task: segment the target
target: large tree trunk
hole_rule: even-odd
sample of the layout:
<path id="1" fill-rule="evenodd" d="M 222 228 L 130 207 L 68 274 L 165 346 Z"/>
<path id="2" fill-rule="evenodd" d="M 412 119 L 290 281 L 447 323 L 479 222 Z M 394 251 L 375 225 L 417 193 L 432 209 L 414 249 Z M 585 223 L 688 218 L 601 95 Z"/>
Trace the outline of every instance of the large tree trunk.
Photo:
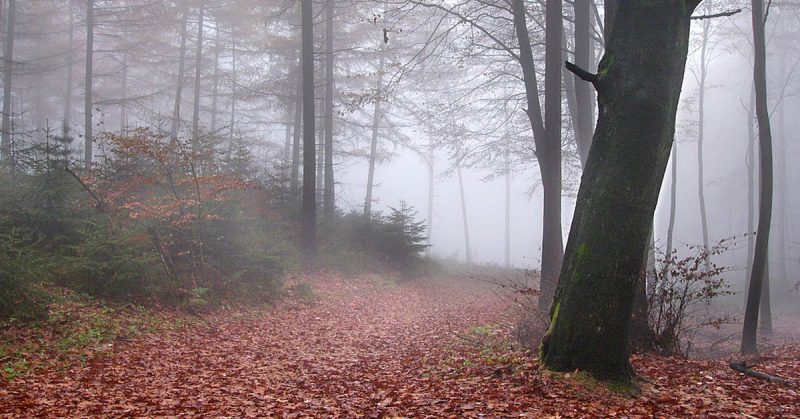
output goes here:
<path id="1" fill-rule="evenodd" d="M 644 263 L 655 210 L 675 131 L 675 120 L 688 50 L 690 16 L 698 2 L 690 1 L 659 0 L 621 2 L 616 9 L 616 19 L 596 79 L 600 109 L 598 123 L 581 183 L 557 293 L 551 311 L 551 324 L 542 343 L 541 352 L 543 363 L 550 369 L 562 371 L 584 370 L 601 379 L 621 379 L 633 373 L 629 361 L 628 336 L 636 284 Z"/>
<path id="2" fill-rule="evenodd" d="M 752 0 L 752 22 L 754 41 L 754 81 L 756 101 L 756 112 L 758 123 L 760 174 L 759 203 L 759 214 L 753 264 L 747 297 L 743 327 L 742 346 L 741 350 L 744 355 L 758 353 L 756 337 L 759 313 L 759 307 L 766 270 L 772 211 L 773 187 L 773 164 L 771 130 L 767 100 L 766 73 L 766 55 L 764 25 L 764 8 L 762 0 Z"/>
<path id="3" fill-rule="evenodd" d="M 561 1 L 548 1 L 547 32 L 545 83 L 547 108 L 545 120 L 551 123 L 547 131 L 542 117 L 537 78 L 527 29 L 525 4 L 523 0 L 513 0 L 511 4 L 517 38 L 520 50 L 519 61 L 522 69 L 528 107 L 527 114 L 532 128 L 538 161 L 543 184 L 544 199 L 543 212 L 542 260 L 539 308 L 545 310 L 549 307 L 557 281 L 563 250 L 560 207 L 561 191 L 560 93 L 561 29 Z"/>
<path id="4" fill-rule="evenodd" d="M 13 163 L 12 155 L 11 136 L 12 132 L 11 121 L 11 107 L 13 76 L 13 52 L 15 33 L 14 35 L 16 10 L 16 0 L 9 0 L 6 33 L 6 38 L 4 48 L 3 92 L 2 136 L 0 144 L 0 153 L 3 163 L 7 167 L 11 167 Z"/>
<path id="5" fill-rule="evenodd" d="M 335 213 L 335 189 L 333 159 L 333 106 L 334 84 L 334 62 L 333 39 L 333 11 L 335 3 L 334 0 L 327 0 L 326 11 L 326 64 L 325 69 L 326 73 L 325 78 L 326 87 L 325 96 L 325 117 L 324 121 L 325 129 L 324 188 L 324 198 L 323 215 L 326 222 L 332 223 Z"/>
<path id="6" fill-rule="evenodd" d="M 93 53 L 94 31 L 94 0 L 87 0 L 87 24 L 86 47 L 85 81 L 84 122 L 84 161 L 86 170 L 90 170 L 92 165 L 93 153 L 92 131 L 93 127 L 92 113 L 93 109 L 92 89 L 93 81 Z"/>
<path id="7" fill-rule="evenodd" d="M 704 268 L 707 275 L 710 270 L 710 265 L 708 229 L 704 191 L 704 167 L 703 154 L 704 132 L 705 98 L 707 69 L 709 59 L 707 55 L 707 49 L 710 33 L 710 19 L 706 19 L 701 22 L 703 28 L 701 36 L 700 63 L 698 78 L 698 133 L 697 152 L 698 174 L 698 194 L 701 226 L 704 255 Z"/>
<path id="8" fill-rule="evenodd" d="M 302 22 L 301 26 L 302 36 L 302 63 L 303 85 L 303 175 L 302 222 L 302 247 L 307 260 L 313 259 L 316 254 L 316 217 L 315 174 L 315 139 L 314 82 L 313 19 L 312 0 L 302 0 Z"/>
<path id="9" fill-rule="evenodd" d="M 204 5 L 202 0 L 199 5 L 198 18 L 198 29 L 196 43 L 195 69 L 194 92 L 192 126 L 192 147 L 195 152 L 199 150 L 200 134 L 199 129 L 200 107 L 201 86 L 202 64 L 203 31 L 204 19 Z"/>
<path id="10" fill-rule="evenodd" d="M 382 92 L 385 61 L 383 43 L 378 51 L 379 57 L 377 76 L 376 94 L 373 113 L 368 171 L 364 209 L 364 217 L 368 220 L 371 216 L 371 206 L 373 198 L 374 174 L 377 157 L 377 149 L 379 129 L 381 118 L 381 109 L 383 92 Z"/>
<path id="11" fill-rule="evenodd" d="M 177 79 L 176 86 L 176 92 L 174 101 L 173 112 L 170 131 L 170 136 L 173 138 L 177 138 L 180 130 L 180 110 L 182 98 L 182 92 L 185 79 L 186 44 L 187 38 L 188 12 L 188 7 L 184 5 L 182 19 L 182 26 L 180 38 L 180 47 Z"/>
<path id="12" fill-rule="evenodd" d="M 456 163 L 456 167 L 458 182 L 460 199 L 464 234 L 465 246 L 465 261 L 468 265 L 472 263 L 472 252 L 470 243 L 469 230 L 467 211 L 467 206 L 465 200 L 465 196 L 461 166 L 460 161 Z"/>

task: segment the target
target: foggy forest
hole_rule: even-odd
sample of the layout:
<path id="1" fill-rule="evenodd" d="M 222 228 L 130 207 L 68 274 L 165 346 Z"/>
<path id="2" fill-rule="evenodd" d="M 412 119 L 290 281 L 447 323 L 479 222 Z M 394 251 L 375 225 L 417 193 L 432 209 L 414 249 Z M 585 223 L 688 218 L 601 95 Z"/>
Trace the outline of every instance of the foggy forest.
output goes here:
<path id="1" fill-rule="evenodd" d="M 2 107 L 0 150 L 0 417 L 800 417 L 800 223 L 800 141 L 800 2 L 784 0 L 0 0 Z"/>

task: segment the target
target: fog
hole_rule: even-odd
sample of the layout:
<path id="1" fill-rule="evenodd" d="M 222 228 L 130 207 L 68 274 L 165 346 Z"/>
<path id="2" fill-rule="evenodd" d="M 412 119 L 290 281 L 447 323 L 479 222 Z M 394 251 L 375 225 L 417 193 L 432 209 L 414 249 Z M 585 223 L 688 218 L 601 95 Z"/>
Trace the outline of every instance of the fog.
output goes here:
<path id="1" fill-rule="evenodd" d="M 364 208 L 371 120 L 376 99 L 389 109 L 381 116 L 373 198 L 375 210 L 386 210 L 404 201 L 418 210 L 418 220 L 428 216 L 428 153 L 432 143 L 435 180 L 429 254 L 437 258 L 462 261 L 467 258 L 456 162 L 461 161 L 473 264 L 505 264 L 505 188 L 503 144 L 510 146 L 510 262 L 515 269 L 539 269 L 542 243 L 542 189 L 518 67 L 502 50 L 516 47 L 500 16 L 486 17 L 479 27 L 444 11 L 442 3 L 396 2 L 373 3 L 356 1 L 334 9 L 335 52 L 333 141 L 337 208 L 344 213 Z M 220 150 L 235 139 L 255 155 L 263 177 L 285 176 L 292 151 L 285 148 L 293 137 L 299 45 L 299 4 L 216 0 L 150 4 L 145 1 L 94 1 L 96 27 L 94 37 L 93 124 L 97 133 L 127 131 L 140 126 L 165 131 L 177 115 L 182 136 L 191 136 L 193 123 L 208 134 L 218 137 Z M 748 263 L 747 113 L 752 75 L 752 52 L 749 45 L 749 16 L 745 12 L 695 22 L 676 131 L 678 170 L 674 180 L 667 167 L 654 225 L 655 245 L 663 249 L 668 231 L 671 182 L 677 182 L 675 246 L 702 244 L 697 178 L 698 86 L 700 69 L 706 66 L 703 162 L 709 243 L 736 236 L 734 244 L 715 262 L 732 269 L 728 275 L 741 286 Z M 69 1 L 18 2 L 11 97 L 13 133 L 18 148 L 61 132 L 62 121 L 79 138 L 70 145 L 77 160 L 83 153 L 87 2 Z M 797 7 L 791 3 L 774 4 L 768 19 L 768 83 L 775 149 L 775 202 L 771 255 L 772 272 L 790 290 L 800 275 L 797 189 L 800 173 L 797 165 L 800 98 Z M 567 99 L 563 99 L 563 165 L 562 232 L 567 240 L 580 171 Z M 318 126 L 323 126 L 324 13 L 316 15 Z M 565 6 L 565 59 L 571 59 L 571 8 Z M 595 63 L 602 52 L 600 25 L 602 11 L 593 18 Z M 706 2 L 703 14 L 739 7 L 734 2 Z M 543 60 L 540 28 L 535 28 L 533 53 L 537 62 Z M 197 60 L 198 7 L 206 11 Z M 187 13 L 184 47 L 181 51 L 181 12 Z M 108 152 L 96 138 L 96 160 Z M 175 73 L 182 53 L 185 69 L 181 78 Z M 701 49 L 704 24 L 709 29 L 705 50 Z M 179 92 L 180 113 L 175 113 L 175 87 Z M 376 62 L 379 54 L 386 54 L 385 69 Z M 541 19 L 542 9 L 533 7 L 531 17 Z M 379 72 L 385 72 L 383 85 L 376 87 Z M 197 103 L 194 85 L 202 89 Z"/>

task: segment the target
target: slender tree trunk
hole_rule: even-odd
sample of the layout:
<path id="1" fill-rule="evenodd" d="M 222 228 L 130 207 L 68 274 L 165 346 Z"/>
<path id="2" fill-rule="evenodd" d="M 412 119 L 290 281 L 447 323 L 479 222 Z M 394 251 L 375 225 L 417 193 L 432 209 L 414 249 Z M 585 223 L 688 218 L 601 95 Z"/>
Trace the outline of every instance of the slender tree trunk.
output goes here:
<path id="1" fill-rule="evenodd" d="M 465 201 L 465 197 L 461 166 L 459 161 L 456 166 L 459 189 L 462 216 L 464 232 L 465 248 L 465 260 L 468 265 L 472 264 L 472 252 L 470 244 L 469 231 L 467 212 L 467 206 Z"/>
<path id="2" fill-rule="evenodd" d="M 295 95 L 294 125 L 293 132 L 292 155 L 290 189 L 292 195 L 296 200 L 299 196 L 299 175 L 301 140 L 301 135 L 303 130 L 302 123 L 303 102 L 302 98 L 303 94 L 303 84 L 302 59 L 300 59 L 297 74 L 297 79 Z"/>
<path id="3" fill-rule="evenodd" d="M 762 0 L 752 0 L 752 23 L 754 39 L 754 79 L 756 102 L 756 112 L 758 123 L 760 172 L 759 205 L 759 215 L 752 271 L 748 290 L 743 327 L 742 348 L 742 354 L 754 354 L 758 352 L 756 339 L 759 311 L 759 307 L 766 270 L 772 211 L 773 185 L 773 166 L 771 130 L 767 100 L 766 75 L 766 55 L 764 25 L 764 9 Z"/>
<path id="4" fill-rule="evenodd" d="M 561 0 L 546 0 L 545 86 L 545 103 L 544 108 L 545 139 L 544 144 L 536 144 L 543 183 L 544 207 L 541 284 L 541 295 L 539 299 L 539 307 L 543 312 L 549 310 L 556 287 L 563 256 L 563 242 L 561 224 L 561 74 L 562 59 L 561 40 L 563 18 Z"/>
<path id="5" fill-rule="evenodd" d="M 66 143 L 70 134 L 73 91 L 73 57 L 72 59 L 74 44 L 74 15 L 73 8 L 69 6 L 68 50 L 67 59 L 66 89 L 65 94 L 63 118 L 62 134 L 65 148 L 62 152 L 66 153 Z"/>
<path id="6" fill-rule="evenodd" d="M 765 267 L 762 289 L 759 308 L 760 308 L 759 324 L 760 323 L 759 329 L 762 335 L 766 337 L 771 337 L 773 333 L 771 310 L 770 279 L 770 272 L 769 263 L 767 263 Z"/>
<path id="7" fill-rule="evenodd" d="M 92 90 L 93 80 L 93 58 L 94 26 L 94 0 L 87 0 L 87 24 L 86 47 L 85 81 L 84 124 L 84 154 L 85 170 L 90 170 L 92 166 L 93 150 L 92 132 L 93 128 L 92 114 L 93 108 Z"/>
<path id="8" fill-rule="evenodd" d="M 426 228 L 427 236 L 427 251 L 429 255 L 432 248 L 432 229 L 433 223 L 432 223 L 434 212 L 434 197 L 435 175 L 435 144 L 432 137 L 429 137 L 427 165 L 428 171 L 428 195 Z"/>
<path id="9" fill-rule="evenodd" d="M 121 90 L 122 90 L 120 106 L 120 135 L 126 135 L 128 127 L 127 106 L 127 95 L 128 87 L 127 83 L 128 75 L 128 71 L 127 54 L 123 53 L 122 61 Z"/>
<path id="10" fill-rule="evenodd" d="M 230 104 L 231 106 L 229 124 L 229 134 L 227 155 L 226 159 L 230 162 L 232 153 L 235 133 L 236 110 L 237 100 L 237 46 L 236 41 L 235 26 L 231 26 L 231 95 Z M 313 139 L 313 129 L 311 135 Z"/>
<path id="11" fill-rule="evenodd" d="M 317 137 L 316 175 L 315 191 L 316 197 L 316 201 L 319 212 L 319 207 L 324 205 L 324 174 L 325 148 L 325 135 L 324 124 L 317 124 L 316 128 L 317 130 Z M 325 109 L 323 100 L 320 100 L 317 106 L 321 109 Z"/>
<path id="12" fill-rule="evenodd" d="M 527 114 L 531 124 L 544 191 L 543 220 L 542 260 L 539 308 L 545 310 L 549 307 L 558 278 L 558 272 L 563 254 L 560 205 L 561 189 L 560 93 L 561 91 L 560 78 L 561 45 L 560 41 L 562 16 L 559 1 L 548 1 L 547 32 L 545 90 L 550 92 L 545 99 L 549 105 L 544 119 L 552 123 L 547 131 L 542 117 L 537 78 L 526 21 L 525 5 L 523 0 L 513 0 L 511 3 L 517 39 L 520 47 L 519 61 L 522 69 L 528 107 Z"/>
<path id="13" fill-rule="evenodd" d="M 576 117 L 578 148 L 581 164 L 585 166 L 586 160 L 591 143 L 592 131 L 592 101 L 589 84 L 582 81 L 575 76 Z M 592 60 L 591 47 L 591 0 L 574 0 L 573 4 L 575 20 L 574 42 L 575 48 L 575 64 L 581 68 L 591 71 L 590 66 Z"/>
<path id="14" fill-rule="evenodd" d="M 12 143 L 11 139 L 12 131 L 11 119 L 12 115 L 11 103 L 12 97 L 13 73 L 13 53 L 15 33 L 16 0 L 9 0 L 7 16 L 6 36 L 4 48 L 3 93 L 2 135 L 0 145 L 0 153 L 4 166 L 11 167 L 13 162 L 12 155 Z"/>
<path id="15" fill-rule="evenodd" d="M 325 148 L 324 171 L 325 182 L 323 215 L 326 222 L 332 223 L 335 213 L 335 189 L 333 159 L 333 111 L 334 77 L 333 20 L 335 3 L 334 0 L 327 0 L 326 15 L 326 69 L 325 116 L 324 124 L 325 126 Z"/>
<path id="16" fill-rule="evenodd" d="M 292 113 L 291 104 L 287 104 L 286 114 L 285 133 L 284 147 L 283 151 L 281 173 L 282 183 L 285 187 L 290 180 L 290 174 L 292 151 L 292 125 L 290 122 Z"/>
<path id="17" fill-rule="evenodd" d="M 504 153 L 505 189 L 505 216 L 504 261 L 504 265 L 506 269 L 511 269 L 511 188 L 511 178 L 510 155 L 510 150 L 508 146 L 508 139 Z"/>
<path id="18" fill-rule="evenodd" d="M 678 147 L 678 143 L 673 140 L 671 155 L 671 178 L 670 201 L 669 224 L 668 226 L 665 258 L 672 259 L 674 235 L 674 230 L 676 217 L 677 199 L 677 187 Z"/>
<path id="19" fill-rule="evenodd" d="M 364 217 L 368 220 L 371 216 L 371 208 L 373 192 L 375 166 L 377 158 L 377 148 L 379 129 L 381 118 L 381 107 L 383 96 L 383 91 L 382 91 L 385 61 L 383 43 L 378 52 L 379 56 L 376 92 L 372 122 L 372 128 L 368 172 L 364 210 Z"/>
<path id="20" fill-rule="evenodd" d="M 216 21 L 215 26 L 214 60 L 214 68 L 212 86 L 210 132 L 214 134 L 216 133 L 217 125 L 218 101 L 219 83 L 219 74 L 220 32 L 219 23 Z"/>
<path id="21" fill-rule="evenodd" d="M 204 11 L 204 3 L 202 0 L 199 5 L 198 16 L 198 28 L 196 44 L 195 67 L 194 94 L 192 125 L 192 146 L 194 153 L 199 150 L 200 135 L 199 128 L 200 107 L 201 85 L 203 51 L 202 53 L 203 41 Z"/>
<path id="22" fill-rule="evenodd" d="M 596 79 L 600 112 L 594 139 L 583 174 L 557 293 L 551 311 L 551 322 L 541 346 L 542 361 L 548 368 L 561 371 L 585 370 L 599 379 L 622 379 L 633 373 L 629 361 L 628 337 L 636 285 L 646 258 L 653 217 L 675 132 L 675 120 L 688 50 L 690 17 L 698 2 L 688 1 L 658 0 L 621 2 L 616 9 L 616 18 Z"/>
<path id="23" fill-rule="evenodd" d="M 755 227 L 754 223 L 755 217 L 755 210 L 754 205 L 756 200 L 755 191 L 756 164 L 755 161 L 755 142 L 756 138 L 754 122 L 755 106 L 755 90 L 751 88 L 750 97 L 747 114 L 748 149 L 746 158 L 748 187 L 747 204 L 747 259 L 746 280 L 748 284 L 752 274 L 752 265 L 754 253 L 755 239 Z"/>
<path id="24" fill-rule="evenodd" d="M 710 270 L 710 257 L 708 254 L 709 249 L 708 226 L 704 193 L 704 169 L 703 154 L 704 132 L 705 99 L 706 81 L 708 61 L 707 52 L 710 24 L 710 20 L 707 19 L 702 21 L 703 28 L 701 40 L 700 66 L 698 92 L 698 140 L 697 145 L 698 181 L 698 192 L 703 248 L 705 253 L 704 258 L 704 268 L 707 275 Z"/>
<path id="25" fill-rule="evenodd" d="M 307 260 L 313 259 L 316 254 L 316 197 L 314 192 L 315 182 L 315 143 L 314 80 L 313 21 L 312 0 L 302 0 L 302 22 L 301 26 L 302 36 L 302 63 L 303 85 L 303 201 L 302 209 L 303 217 L 302 246 Z"/>
<path id="26" fill-rule="evenodd" d="M 786 155 L 790 152 L 787 148 L 785 133 L 785 109 L 787 105 L 783 103 L 777 111 L 778 124 L 778 133 L 774 155 L 776 159 L 775 174 L 775 211 L 774 228 L 775 234 L 772 249 L 774 267 L 771 277 L 779 291 L 778 295 L 782 297 L 789 295 L 786 291 L 792 290 L 787 275 L 786 263 L 787 259 L 786 246 L 786 220 L 787 188 L 788 174 L 786 168 Z M 780 60 L 782 78 L 786 78 L 785 65 L 785 55 L 781 55 Z M 780 298 L 778 303 L 784 302 L 785 298 Z"/>
<path id="27" fill-rule="evenodd" d="M 186 43 L 187 39 L 188 11 L 188 7 L 184 5 L 183 10 L 179 58 L 178 73 L 176 85 L 176 91 L 170 131 L 170 136 L 176 139 L 180 131 L 180 125 L 181 121 L 180 112 L 182 97 L 182 92 L 185 80 Z"/>

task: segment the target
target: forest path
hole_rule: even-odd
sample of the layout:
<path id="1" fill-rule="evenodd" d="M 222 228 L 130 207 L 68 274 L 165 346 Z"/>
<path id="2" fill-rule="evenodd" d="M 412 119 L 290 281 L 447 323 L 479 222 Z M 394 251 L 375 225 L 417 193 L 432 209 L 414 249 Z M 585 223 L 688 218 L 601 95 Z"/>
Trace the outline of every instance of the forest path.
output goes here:
<path id="1" fill-rule="evenodd" d="M 450 278 L 397 285 L 374 276 L 353 279 L 329 276 L 297 279 L 310 282 L 319 298 L 311 303 L 287 302 L 274 309 L 221 311 L 205 317 L 202 323 L 159 335 L 148 335 L 130 342 L 119 342 L 111 352 L 65 371 L 41 371 L 0 385 L 0 416 L 17 417 L 155 416 L 230 417 L 383 417 L 474 417 L 621 416 L 689 416 L 701 413 L 727 417 L 749 414 L 759 417 L 797 415 L 800 411 L 800 396 L 793 390 L 741 376 L 727 368 L 725 361 L 685 361 L 672 358 L 634 357 L 634 364 L 640 374 L 642 391 L 634 397 L 612 392 L 581 376 L 552 374 L 539 370 L 536 361 L 508 347 L 513 316 L 507 300 L 499 297 L 495 290 L 471 280 Z M 788 365 L 798 372 L 800 365 L 795 355 Z"/>

